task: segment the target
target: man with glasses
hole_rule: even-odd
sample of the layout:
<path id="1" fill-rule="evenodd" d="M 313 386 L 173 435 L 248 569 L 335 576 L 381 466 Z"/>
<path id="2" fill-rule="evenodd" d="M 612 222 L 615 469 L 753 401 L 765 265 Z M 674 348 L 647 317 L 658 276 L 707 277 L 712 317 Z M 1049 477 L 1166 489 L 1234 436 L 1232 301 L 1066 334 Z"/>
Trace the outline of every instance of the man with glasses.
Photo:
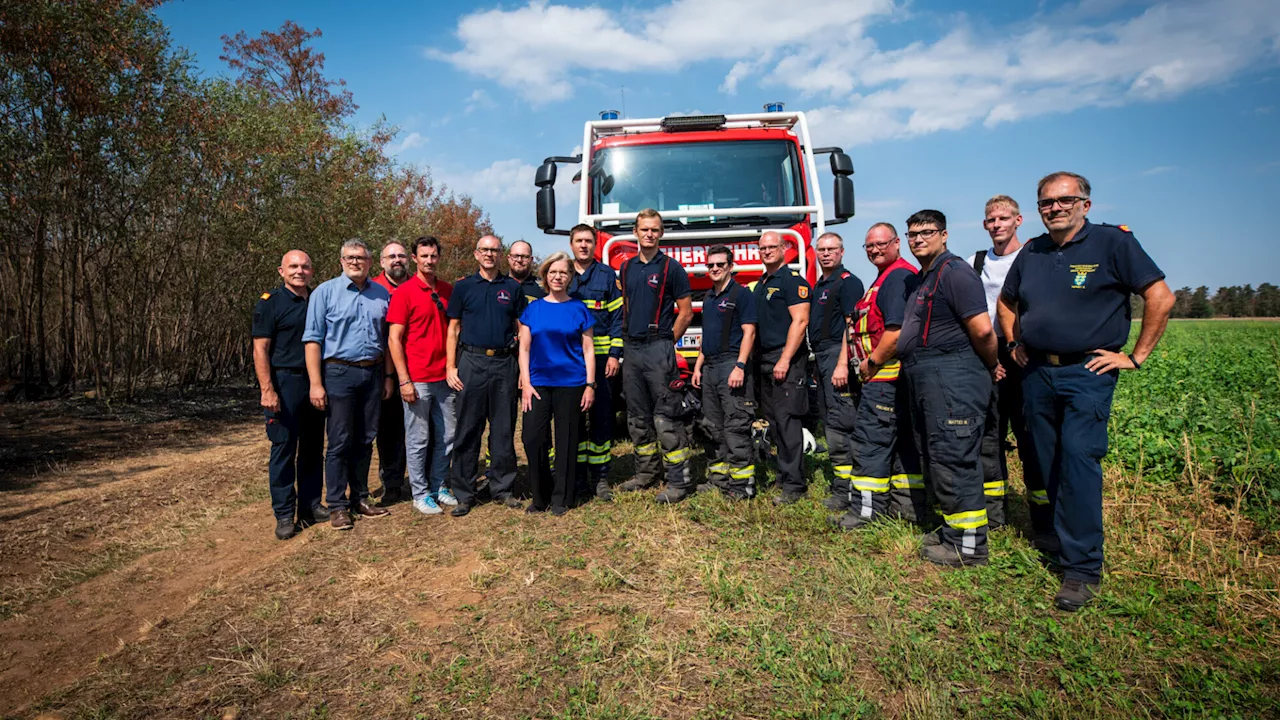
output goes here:
<path id="1" fill-rule="evenodd" d="M 706 267 L 713 286 L 704 298 L 702 343 L 691 380 L 694 386 L 702 389 L 702 415 L 713 439 L 707 448 L 707 489 L 716 488 L 733 500 L 749 499 L 755 495 L 754 445 L 750 434 L 755 412 L 754 378 L 746 367 L 754 341 L 757 320 L 753 294 L 734 280 L 732 273 L 732 251 L 724 245 L 716 245 L 707 250 Z"/>
<path id="2" fill-rule="evenodd" d="M 406 499 L 405 478 L 406 464 L 404 440 L 403 409 L 400 397 L 394 392 L 391 397 L 383 401 L 376 440 L 379 460 L 379 475 L 382 487 L 382 494 L 379 505 L 386 507 Z M 371 279 L 387 289 L 388 293 L 394 294 L 395 289 L 411 277 L 408 266 L 409 256 L 404 245 L 393 241 L 384 246 L 380 255 L 381 274 Z"/>
<path id="3" fill-rule="evenodd" d="M 936 564 L 955 567 L 986 564 L 988 557 L 988 527 L 980 456 L 983 427 L 992 384 L 1001 374 L 997 358 L 995 334 L 987 314 L 981 282 L 971 266 L 947 250 L 946 216 L 935 210 L 921 210 L 907 219 L 909 248 L 921 264 L 920 280 L 912 301 L 908 303 L 897 347 L 904 371 L 916 441 L 924 461 L 928 486 L 937 502 L 944 524 L 923 537 L 922 558 Z"/>
<path id="4" fill-rule="evenodd" d="M 765 269 L 754 290 L 759 321 L 758 344 L 760 398 L 772 441 L 777 448 L 779 496 L 774 499 L 775 504 L 784 505 L 796 502 L 807 493 L 807 479 L 803 472 L 803 434 L 802 419 L 808 408 L 805 336 L 810 317 L 810 286 L 800 273 L 786 265 L 786 248 L 781 234 L 767 230 L 760 237 L 758 244 L 759 255 Z"/>
<path id="5" fill-rule="evenodd" d="M 842 237 L 835 233 L 825 233 L 816 241 L 816 252 L 821 275 L 813 289 L 808 332 L 809 346 L 815 356 L 820 409 L 828 445 L 828 455 L 834 471 L 830 484 L 830 495 L 823 504 L 832 511 L 840 512 L 850 510 L 852 466 L 851 436 L 855 425 L 857 403 L 855 394 L 856 384 L 850 382 L 849 371 L 848 320 L 856 311 L 856 305 L 864 291 L 863 283 L 842 265 L 844 250 Z"/>
<path id="6" fill-rule="evenodd" d="M 925 489 L 910 425 L 910 415 L 897 358 L 897 345 L 907 301 L 917 285 L 917 269 L 900 256 L 900 240 L 892 223 L 876 223 L 867 231 L 863 247 L 869 260 L 878 269 L 878 276 L 856 304 L 849 342 L 861 384 L 851 439 L 852 447 L 850 509 L 837 523 L 842 529 L 855 530 L 887 515 L 896 515 L 921 524 L 924 520 Z"/>
<path id="7" fill-rule="evenodd" d="M 1102 459 L 1108 448 L 1107 426 L 1114 391 L 1120 370 L 1138 370 L 1153 351 L 1165 329 L 1174 300 L 1163 275 L 1127 227 L 1090 223 L 1086 216 L 1091 206 L 1089 181 L 1074 172 L 1054 172 L 1038 183 L 1038 208 L 1047 233 L 1031 240 L 1015 260 L 1002 290 L 997 315 L 1014 362 L 1023 368 L 1024 405 L 1036 463 L 1045 482 L 1064 580 L 1054 602 L 1058 608 L 1071 613 L 1091 602 L 1101 579 L 1103 564 Z M 1122 352 L 1130 333 L 1130 294 L 1142 295 L 1144 307 L 1140 333 L 1131 354 Z"/>
<path id="8" fill-rule="evenodd" d="M 511 278 L 519 284 L 526 298 L 526 303 L 546 296 L 546 292 L 538 283 L 537 277 L 532 267 L 533 258 L 531 245 L 527 241 L 519 240 L 511 244 L 508 252 L 508 263 Z"/>
<path id="9" fill-rule="evenodd" d="M 389 511 L 368 504 L 368 475 L 372 454 L 372 446 L 378 427 L 381 402 L 392 394 L 394 383 L 386 348 L 386 314 L 391 296 L 383 286 L 368 279 L 372 258 L 366 245 L 358 239 L 345 241 L 341 249 L 342 275 L 320 284 L 311 295 L 303 338 L 312 405 L 328 414 L 326 428 L 328 438 L 325 471 L 331 526 L 341 531 L 353 528 L 352 514 L 370 518 L 385 517 Z"/>
<path id="10" fill-rule="evenodd" d="M 654 498 L 659 503 L 675 503 L 687 497 L 693 489 L 689 469 L 690 450 L 687 427 L 681 419 L 681 382 L 676 362 L 675 342 L 687 329 L 693 314 L 690 286 L 685 268 L 659 249 L 664 230 L 663 218 L 655 209 L 647 208 L 637 214 L 634 233 L 637 239 L 638 254 L 624 261 L 619 273 L 619 289 L 624 299 L 624 344 L 623 383 L 627 406 L 627 421 L 636 456 L 636 475 L 619 486 L 622 491 L 637 491 L 657 484 L 660 471 L 664 465 L 667 487 Z"/>
<path id="11" fill-rule="evenodd" d="M 482 437 L 487 422 L 490 428 L 488 443 L 493 474 L 490 485 L 493 500 L 517 510 L 523 506 L 515 497 L 516 460 L 514 448 L 515 405 L 518 374 L 516 351 L 516 335 L 519 317 L 526 305 L 526 297 L 515 280 L 499 271 L 501 240 L 488 234 L 478 240 L 474 254 L 479 265 L 478 272 L 456 282 L 447 310 L 450 319 L 446 350 L 447 384 L 456 391 L 457 424 L 451 471 L 453 496 L 458 500 L 450 515 L 459 517 L 468 514 L 476 501 L 475 480 Z"/>
<path id="12" fill-rule="evenodd" d="M 400 399 L 403 403 L 404 441 L 414 509 L 424 514 L 433 515 L 442 513 L 442 506 L 456 506 L 457 501 L 445 485 L 456 425 L 455 392 L 446 381 L 446 358 L 445 341 L 449 322 L 446 309 L 452 294 L 452 285 L 438 278 L 435 271 L 440 259 L 440 243 L 434 236 L 417 237 L 413 247 L 418 272 L 394 293 L 388 310 L 389 348 L 397 373 Z"/>

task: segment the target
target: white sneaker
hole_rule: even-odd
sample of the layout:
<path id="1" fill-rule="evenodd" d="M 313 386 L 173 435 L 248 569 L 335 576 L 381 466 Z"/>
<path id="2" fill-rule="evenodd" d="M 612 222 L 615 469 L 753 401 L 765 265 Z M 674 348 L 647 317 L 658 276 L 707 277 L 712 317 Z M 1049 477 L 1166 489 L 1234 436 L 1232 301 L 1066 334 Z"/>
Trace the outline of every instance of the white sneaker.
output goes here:
<path id="1" fill-rule="evenodd" d="M 447 489 L 442 488 L 436 496 L 436 500 L 440 505 L 455 506 L 459 503 L 454 495 Z"/>
<path id="2" fill-rule="evenodd" d="M 425 515 L 431 515 L 440 514 L 444 511 L 430 495 L 414 500 L 413 505 L 416 510 Z"/>

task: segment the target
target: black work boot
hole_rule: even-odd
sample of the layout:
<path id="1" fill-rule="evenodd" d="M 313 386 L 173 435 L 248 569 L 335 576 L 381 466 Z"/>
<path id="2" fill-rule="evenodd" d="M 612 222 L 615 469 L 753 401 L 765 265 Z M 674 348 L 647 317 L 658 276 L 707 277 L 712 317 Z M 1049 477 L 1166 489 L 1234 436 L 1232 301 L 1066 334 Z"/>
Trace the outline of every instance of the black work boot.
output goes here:
<path id="1" fill-rule="evenodd" d="M 690 495 L 689 490 L 669 486 L 664 490 L 659 492 L 655 498 L 655 501 L 660 504 L 674 504 L 684 499 Z"/>
<path id="2" fill-rule="evenodd" d="M 599 500 L 608 502 L 613 500 L 613 492 L 610 486 L 607 478 L 602 478 L 597 481 L 595 491 L 595 495 Z"/>
<path id="3" fill-rule="evenodd" d="M 847 494 L 832 494 L 823 500 L 823 505 L 829 510 L 836 512 L 843 512 L 849 510 L 851 506 L 849 498 Z"/>
<path id="4" fill-rule="evenodd" d="M 633 477 L 624 482 L 619 486 L 619 490 L 628 492 L 637 491 L 652 487 L 657 483 L 653 482 L 647 483 L 641 481 L 638 477 L 634 476 Z"/>
<path id="5" fill-rule="evenodd" d="M 275 536 L 280 540 L 286 540 L 292 538 L 297 532 L 297 526 L 292 517 L 288 518 L 277 518 L 277 525 L 275 531 Z"/>
<path id="6" fill-rule="evenodd" d="M 1091 603 L 1095 596 L 1098 584 L 1089 584 L 1082 580 L 1076 579 L 1064 579 L 1061 587 L 1055 598 L 1055 604 L 1058 609 L 1067 612 L 1075 612 Z"/>
<path id="7" fill-rule="evenodd" d="M 922 558 L 932 563 L 950 567 L 958 567 L 986 565 L 988 561 L 987 556 L 965 555 L 958 551 L 955 547 L 939 542 L 938 544 L 923 546 L 921 554 Z"/>

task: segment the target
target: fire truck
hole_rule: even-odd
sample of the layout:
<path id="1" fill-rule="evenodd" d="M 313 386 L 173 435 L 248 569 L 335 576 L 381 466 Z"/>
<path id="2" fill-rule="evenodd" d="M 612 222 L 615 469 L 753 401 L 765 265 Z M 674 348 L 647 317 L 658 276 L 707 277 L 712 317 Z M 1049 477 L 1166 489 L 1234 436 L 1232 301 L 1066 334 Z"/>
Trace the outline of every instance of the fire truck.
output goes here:
<path id="1" fill-rule="evenodd" d="M 578 222 L 592 226 L 597 231 L 597 259 L 617 269 L 638 252 L 634 228 L 636 213 L 646 207 L 659 210 L 666 226 L 661 248 L 687 270 L 693 292 L 694 322 L 677 344 L 680 354 L 695 358 L 701 345 L 701 299 L 711 286 L 705 263 L 707 247 L 722 243 L 733 249 L 737 280 L 746 285 L 764 273 L 755 242 L 765 230 L 776 230 L 785 240 L 787 262 L 813 284 L 818 274 L 813 243 L 829 226 L 844 222 L 854 214 L 853 166 L 850 157 L 839 147 L 813 147 L 804 112 L 787 112 L 781 103 L 769 103 L 760 114 L 673 116 L 662 118 L 624 119 L 615 111 L 603 111 L 599 120 L 585 122 L 581 155 L 548 157 L 535 173 L 537 224 L 547 234 L 568 235 L 568 230 L 556 228 L 555 186 L 558 164 L 577 164 Z M 815 157 L 827 154 L 833 179 L 833 218 L 827 219 Z"/>

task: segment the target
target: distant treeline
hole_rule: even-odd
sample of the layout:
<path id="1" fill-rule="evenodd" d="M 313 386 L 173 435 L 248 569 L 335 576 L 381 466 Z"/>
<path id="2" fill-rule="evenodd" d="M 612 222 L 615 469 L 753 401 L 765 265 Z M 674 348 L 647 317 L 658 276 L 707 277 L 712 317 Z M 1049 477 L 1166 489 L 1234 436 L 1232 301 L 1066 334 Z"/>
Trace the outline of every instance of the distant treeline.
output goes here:
<path id="1" fill-rule="evenodd" d="M 277 31 L 224 38 L 224 60 L 237 78 L 202 77 L 184 50 L 172 46 L 152 0 L 21 0 L 0 4 L 0 377 L 30 398 L 58 389 L 93 388 L 103 397 L 131 398 L 144 387 L 177 389 L 248 375 L 250 312 L 260 293 L 280 282 L 275 271 L 284 250 L 298 247 L 311 253 L 319 281 L 338 274 L 338 249 L 344 238 L 363 237 L 376 253 L 383 242 L 435 233 L 444 243 L 441 274 L 459 273 L 477 235 L 492 231 L 485 213 L 468 198 L 452 196 L 420 169 L 398 165 L 387 148 L 398 130 L 383 123 L 356 129 L 349 121 L 356 107 L 343 83 L 323 76 L 324 57 L 309 46 L 317 35 L 288 22 Z"/>
<path id="2" fill-rule="evenodd" d="M 1210 296 L 1208 288 L 1204 286 L 1194 289 L 1184 287 L 1175 291 L 1175 303 L 1172 313 L 1173 318 L 1253 317 L 1280 317 L 1280 287 L 1264 282 L 1255 289 L 1251 285 L 1220 287 L 1214 295 Z"/>

